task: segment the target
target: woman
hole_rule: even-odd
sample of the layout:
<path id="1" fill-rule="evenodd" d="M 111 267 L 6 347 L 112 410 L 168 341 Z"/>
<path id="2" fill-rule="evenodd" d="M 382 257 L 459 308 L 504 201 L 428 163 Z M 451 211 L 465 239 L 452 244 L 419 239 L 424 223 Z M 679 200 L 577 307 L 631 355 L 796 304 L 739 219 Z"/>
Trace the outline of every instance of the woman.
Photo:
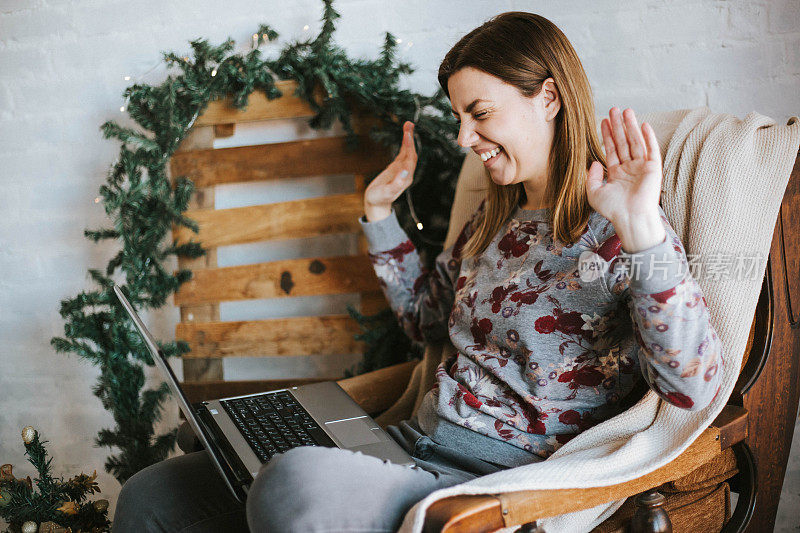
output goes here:
<path id="1" fill-rule="evenodd" d="M 436 383 L 412 418 L 386 429 L 417 461 L 411 469 L 347 450 L 312 447 L 295 448 L 274 457 L 255 477 L 245 509 L 228 497 L 203 452 L 167 460 L 135 474 L 123 488 L 115 517 L 115 530 L 235 531 L 246 523 L 251 531 L 395 531 L 409 508 L 430 492 L 503 469 L 545 459 L 576 434 L 621 412 L 641 395 L 640 385 L 649 386 L 666 401 L 691 410 L 705 407 L 719 390 L 721 348 L 699 288 L 690 274 L 682 246 L 658 204 L 662 174 L 659 148 L 652 127 L 637 124 L 633 111 L 613 108 L 601 126 L 605 158 L 596 135 L 592 94 L 579 59 L 565 35 L 545 18 L 522 11 L 498 15 L 462 38 L 443 59 L 438 76 L 460 124 L 458 143 L 481 155 L 489 177 L 488 195 L 452 244 L 436 258 L 436 269 L 426 272 L 410 239 L 401 228 L 390 205 L 412 181 L 416 160 L 412 122 L 405 123 L 402 147 L 396 159 L 368 185 L 364 198 L 365 216 L 359 219 L 369 244 L 369 255 L 385 293 L 402 326 L 414 340 L 434 342 L 449 338 L 457 352 L 436 369 Z"/>

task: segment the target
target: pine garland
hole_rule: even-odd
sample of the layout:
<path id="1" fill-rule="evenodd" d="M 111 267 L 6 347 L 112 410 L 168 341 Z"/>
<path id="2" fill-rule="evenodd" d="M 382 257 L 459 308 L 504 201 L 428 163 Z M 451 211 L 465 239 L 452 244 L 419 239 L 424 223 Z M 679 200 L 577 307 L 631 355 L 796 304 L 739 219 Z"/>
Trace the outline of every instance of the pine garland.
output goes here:
<path id="1" fill-rule="evenodd" d="M 53 523 L 52 530 L 68 528 L 75 532 L 81 531 L 94 533 L 109 530 L 110 523 L 107 518 L 108 500 L 86 501 L 88 495 L 101 492 L 96 480 L 96 470 L 91 476 L 81 473 L 64 482 L 63 477 L 55 478 L 51 473 L 51 461 L 44 446 L 47 441 L 40 441 L 38 432 L 32 426 L 27 426 L 21 431 L 29 462 L 37 469 L 38 477 L 32 482 L 29 475 L 26 479 L 18 479 L 13 476 L 12 465 L 4 464 L 0 470 L 0 515 L 9 525 L 8 531 L 14 533 L 36 526 L 42 531 L 40 524 Z"/>
<path id="2" fill-rule="evenodd" d="M 136 472 L 167 457 L 176 442 L 176 429 L 157 436 L 154 431 L 169 391 L 165 384 L 143 392 L 145 380 L 142 364 L 154 365 L 150 355 L 112 290 L 113 276 L 124 274 L 125 283 L 118 283 L 136 309 L 160 308 L 192 274 L 184 268 L 173 275 L 163 265 L 172 256 L 195 258 L 206 254 L 200 242 L 168 242 L 173 224 L 199 231 L 196 223 L 184 215 L 194 188 L 188 176 L 177 176 L 172 185 L 167 174 L 169 160 L 210 101 L 231 97 L 234 107 L 244 109 L 252 92 L 261 90 L 269 100 L 282 96 L 274 81 L 287 78 L 298 82 L 297 95 L 307 101 L 316 114 L 308 123 L 315 129 L 329 129 L 338 119 L 347 133 L 346 150 L 356 149 L 359 141 L 350 121 L 354 111 L 375 116 L 381 125 L 371 128 L 370 137 L 395 151 L 399 150 L 404 120 L 415 121 L 419 155 L 415 183 L 407 192 L 424 224 L 424 234 L 416 227 L 406 202 L 397 201 L 394 208 L 428 268 L 443 246 L 457 175 L 463 155 L 455 143 L 457 127 L 441 88 L 430 98 L 399 87 L 401 76 L 414 72 L 408 64 L 396 61 L 396 38 L 387 32 L 378 59 L 351 59 L 331 41 L 338 15 L 330 0 L 324 0 L 323 27 L 316 39 L 286 44 L 276 60 L 262 59 L 259 47 L 246 54 L 231 53 L 234 43 L 231 39 L 216 47 L 203 40 L 190 41 L 193 58 L 165 52 L 164 61 L 182 71 L 157 86 L 135 84 L 125 89 L 129 115 L 142 129 L 127 128 L 109 120 L 100 127 L 105 138 L 121 141 L 119 159 L 111 168 L 99 194 L 114 227 L 84 231 L 91 241 L 114 240 L 122 246 L 103 270 L 91 269 L 87 272 L 98 288 L 61 301 L 60 315 L 65 319 L 65 337 L 54 337 L 50 342 L 57 352 L 76 354 L 97 366 L 101 372 L 93 392 L 113 415 L 117 427 L 99 431 L 95 444 L 121 450 L 107 459 L 105 467 L 121 484 Z M 369 345 L 357 374 L 419 355 L 419 347 L 400 333 L 395 319 L 385 313 L 365 318 L 349 306 L 348 311 L 364 325 L 373 326 L 362 337 Z M 167 357 L 181 356 L 190 350 L 184 341 L 158 343 Z M 267 25 L 258 26 L 257 45 L 275 40 L 279 35 Z M 311 95 L 320 85 L 327 95 L 320 105 Z"/>

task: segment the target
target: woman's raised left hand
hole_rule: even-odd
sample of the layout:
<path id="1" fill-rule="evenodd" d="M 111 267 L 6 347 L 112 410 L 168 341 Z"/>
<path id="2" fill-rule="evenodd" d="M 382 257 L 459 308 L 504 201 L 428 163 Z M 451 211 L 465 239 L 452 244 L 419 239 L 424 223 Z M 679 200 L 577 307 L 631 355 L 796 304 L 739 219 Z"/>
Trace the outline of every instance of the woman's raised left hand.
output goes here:
<path id="1" fill-rule="evenodd" d="M 646 122 L 639 128 L 632 108 L 621 113 L 617 107 L 612 107 L 607 118 L 602 119 L 601 128 L 606 156 L 607 170 L 607 181 L 603 183 L 603 168 L 599 161 L 593 162 L 588 171 L 586 183 L 588 203 L 613 224 L 625 250 L 632 253 L 636 249 L 644 249 L 663 241 L 665 236 L 658 211 L 658 206 L 663 176 L 660 150 L 654 130 Z"/>

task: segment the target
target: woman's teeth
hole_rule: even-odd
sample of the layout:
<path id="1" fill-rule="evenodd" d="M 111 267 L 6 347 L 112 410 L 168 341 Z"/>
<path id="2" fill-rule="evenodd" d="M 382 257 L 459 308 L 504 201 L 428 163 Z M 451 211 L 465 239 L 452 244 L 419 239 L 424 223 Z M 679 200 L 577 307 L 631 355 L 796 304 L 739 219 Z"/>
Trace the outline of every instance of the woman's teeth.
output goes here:
<path id="1" fill-rule="evenodd" d="M 481 159 L 485 162 L 499 154 L 502 150 L 502 149 L 503 148 L 499 147 L 487 152 L 481 154 Z"/>

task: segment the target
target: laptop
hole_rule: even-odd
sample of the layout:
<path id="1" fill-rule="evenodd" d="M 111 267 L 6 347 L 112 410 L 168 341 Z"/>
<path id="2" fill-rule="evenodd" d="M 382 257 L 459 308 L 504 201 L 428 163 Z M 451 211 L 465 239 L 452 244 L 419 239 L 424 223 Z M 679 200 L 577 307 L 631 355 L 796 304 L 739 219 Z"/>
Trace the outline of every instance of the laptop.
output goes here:
<path id="1" fill-rule="evenodd" d="M 245 503 L 250 485 L 261 467 L 277 454 L 297 446 L 321 446 L 342 448 L 377 457 L 385 461 L 409 467 L 415 465 L 413 458 L 393 439 L 333 380 L 252 394 L 195 403 L 190 405 L 163 353 L 120 288 L 114 283 L 114 291 L 136 326 L 157 365 L 161 370 L 183 413 L 231 492 L 238 501 Z"/>

